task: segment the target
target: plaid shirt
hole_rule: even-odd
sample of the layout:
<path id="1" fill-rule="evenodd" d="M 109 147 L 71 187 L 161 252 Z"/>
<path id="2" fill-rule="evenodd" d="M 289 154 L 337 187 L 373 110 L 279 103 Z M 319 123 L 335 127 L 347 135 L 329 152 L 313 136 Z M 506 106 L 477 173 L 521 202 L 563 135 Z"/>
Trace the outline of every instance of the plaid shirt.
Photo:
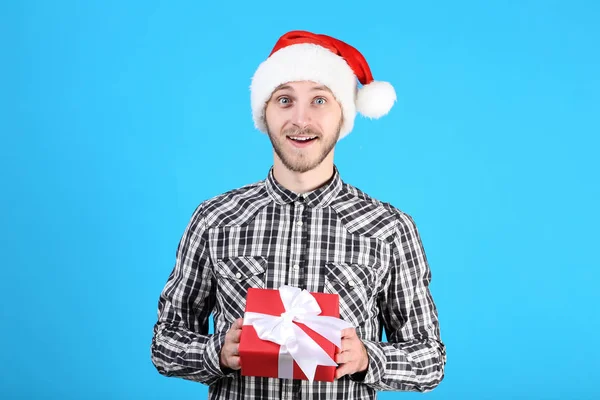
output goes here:
<path id="1" fill-rule="evenodd" d="M 412 218 L 389 204 L 378 201 L 342 181 L 335 166 L 334 175 L 327 184 L 309 193 L 299 195 L 281 186 L 274 178 L 272 168 L 265 180 L 226 193 L 206 201 L 196 208 L 177 248 L 176 263 L 159 298 L 158 316 L 151 347 L 152 360 L 160 374 L 201 382 L 209 386 L 209 399 L 376 399 L 376 390 L 430 391 L 443 380 L 446 358 L 445 345 L 441 342 L 436 308 L 429 289 L 431 274 L 417 229 Z M 223 372 L 219 365 L 219 356 L 226 332 L 234 320 L 243 316 L 247 289 L 253 287 L 276 289 L 284 284 L 304 288 L 312 292 L 338 293 L 340 297 L 340 317 L 354 325 L 367 350 L 369 361 L 367 373 L 360 376 L 346 376 L 331 383 L 241 376 L 239 372 Z M 212 312 L 214 320 L 214 334 L 209 334 L 209 316 Z M 388 342 L 382 342 L 382 328 L 386 333 Z"/>

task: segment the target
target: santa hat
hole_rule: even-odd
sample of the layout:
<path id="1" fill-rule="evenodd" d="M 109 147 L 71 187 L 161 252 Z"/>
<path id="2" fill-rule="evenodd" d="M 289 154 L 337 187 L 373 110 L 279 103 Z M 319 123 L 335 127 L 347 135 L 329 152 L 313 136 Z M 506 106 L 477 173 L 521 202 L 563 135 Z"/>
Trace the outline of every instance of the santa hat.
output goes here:
<path id="1" fill-rule="evenodd" d="M 313 81 L 328 87 L 341 105 L 343 116 L 340 138 L 345 137 L 353 128 L 356 111 L 369 118 L 378 118 L 387 114 L 396 100 L 395 90 L 389 82 L 374 81 L 370 68 L 362 54 L 355 48 L 339 40 L 326 35 L 312 33 L 304 31 L 293 31 L 285 34 L 279 39 L 268 58 L 260 64 L 252 79 L 251 88 L 251 104 L 254 123 L 257 129 L 265 133 L 267 132 L 264 113 L 266 103 L 271 97 L 274 90 L 282 84 L 297 81 Z M 358 89 L 358 81 L 363 85 Z"/>

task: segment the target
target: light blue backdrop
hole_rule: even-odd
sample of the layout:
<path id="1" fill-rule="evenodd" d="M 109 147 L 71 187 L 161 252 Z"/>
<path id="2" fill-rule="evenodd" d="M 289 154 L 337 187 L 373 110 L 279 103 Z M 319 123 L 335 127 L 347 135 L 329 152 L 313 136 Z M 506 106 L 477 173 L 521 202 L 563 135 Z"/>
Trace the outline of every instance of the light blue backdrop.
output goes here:
<path id="1" fill-rule="evenodd" d="M 282 33 L 296 28 L 337 36 L 364 52 L 377 78 L 394 83 L 400 99 L 390 115 L 378 121 L 358 119 L 354 132 L 339 144 L 336 161 L 344 179 L 377 198 L 388 201 L 416 218 L 433 272 L 432 290 L 440 313 L 442 337 L 448 348 L 446 379 L 427 399 L 598 399 L 598 272 L 600 88 L 600 6 L 595 1 L 443 2 L 231 2 L 6 1 L 0 6 L 1 260 L 0 399 L 162 399 L 205 398 L 206 386 L 158 375 L 150 361 L 150 343 L 159 294 L 173 266 L 177 243 L 196 205 L 209 197 L 264 178 L 273 159 L 267 138 L 253 129 L 249 106 L 249 78 Z M 380 399 L 417 398 L 418 394 L 382 393 Z"/>

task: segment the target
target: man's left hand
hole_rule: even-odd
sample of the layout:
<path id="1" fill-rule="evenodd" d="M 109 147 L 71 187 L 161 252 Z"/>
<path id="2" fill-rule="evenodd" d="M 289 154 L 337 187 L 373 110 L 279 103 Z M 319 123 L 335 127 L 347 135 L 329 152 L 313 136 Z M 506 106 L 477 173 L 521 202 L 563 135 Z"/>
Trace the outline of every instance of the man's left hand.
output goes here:
<path id="1" fill-rule="evenodd" d="M 336 371 L 336 380 L 346 375 L 349 375 L 365 371 L 368 367 L 368 355 L 364 345 L 356 333 L 355 328 L 347 328 L 347 329 L 342 330 L 341 352 L 336 355 L 335 360 L 339 365 Z"/>

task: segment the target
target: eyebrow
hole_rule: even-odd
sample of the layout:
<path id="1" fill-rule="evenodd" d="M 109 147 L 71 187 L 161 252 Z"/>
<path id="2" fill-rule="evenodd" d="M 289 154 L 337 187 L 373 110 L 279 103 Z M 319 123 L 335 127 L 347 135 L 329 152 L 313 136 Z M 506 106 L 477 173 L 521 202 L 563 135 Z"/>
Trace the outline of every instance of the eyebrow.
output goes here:
<path id="1" fill-rule="evenodd" d="M 287 84 L 281 84 L 273 90 L 273 94 L 274 93 L 281 90 L 290 90 L 295 91 L 293 87 L 291 85 Z M 326 86 L 324 85 L 319 85 L 321 86 L 316 86 L 310 89 L 310 91 L 326 91 L 332 94 L 333 94 L 331 90 Z"/>
<path id="2" fill-rule="evenodd" d="M 320 85 L 322 86 L 318 86 L 311 88 L 311 91 L 326 91 L 330 93 L 332 93 L 330 89 L 326 86 L 324 85 Z"/>
<path id="3" fill-rule="evenodd" d="M 273 90 L 273 94 L 274 93 L 278 91 L 286 89 L 293 90 L 293 89 L 290 85 L 284 84 L 282 84 L 278 86 Z"/>

